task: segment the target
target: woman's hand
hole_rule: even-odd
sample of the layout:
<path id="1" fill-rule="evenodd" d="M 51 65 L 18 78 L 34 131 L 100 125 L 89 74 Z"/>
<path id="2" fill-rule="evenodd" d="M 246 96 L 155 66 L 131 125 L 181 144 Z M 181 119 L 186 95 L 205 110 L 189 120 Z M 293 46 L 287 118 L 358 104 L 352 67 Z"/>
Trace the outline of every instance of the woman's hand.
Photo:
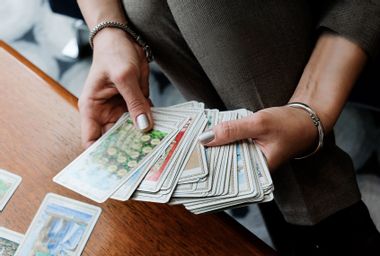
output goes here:
<path id="1" fill-rule="evenodd" d="M 364 51 L 355 43 L 334 33 L 324 32 L 319 38 L 290 102 L 302 102 L 312 107 L 319 117 L 326 134 L 331 131 L 346 101 L 350 91 L 366 62 L 367 57 Z M 307 112 L 301 109 L 285 106 L 263 109 L 250 116 L 240 120 L 223 123 L 215 127 L 212 132 L 206 132 L 200 136 L 200 140 L 208 146 L 220 145 L 246 138 L 252 138 L 258 143 L 267 159 L 270 170 L 274 170 L 286 161 L 292 158 L 312 151 L 317 145 L 318 132 Z"/>
<path id="2" fill-rule="evenodd" d="M 217 125 L 210 131 L 206 132 L 200 136 L 201 142 L 208 146 L 217 146 L 244 139 L 251 138 L 259 145 L 264 155 L 266 156 L 269 169 L 273 171 L 282 164 L 290 159 L 313 150 L 313 147 L 316 147 L 318 134 L 317 129 L 314 125 L 308 113 L 304 110 L 286 106 L 281 107 L 274 107 L 261 110 L 242 119 L 224 122 Z"/>
<path id="3" fill-rule="evenodd" d="M 133 120 L 138 128 L 145 131 L 151 129 L 153 124 L 150 110 L 149 89 L 148 78 L 149 80 L 149 67 L 143 49 L 134 42 L 124 31 L 113 28 L 106 28 L 99 32 L 94 39 L 94 49 L 93 62 L 81 96 L 79 100 L 79 109 L 81 117 L 82 143 L 86 148 L 94 142 L 114 124 L 123 113 L 129 111 Z"/>

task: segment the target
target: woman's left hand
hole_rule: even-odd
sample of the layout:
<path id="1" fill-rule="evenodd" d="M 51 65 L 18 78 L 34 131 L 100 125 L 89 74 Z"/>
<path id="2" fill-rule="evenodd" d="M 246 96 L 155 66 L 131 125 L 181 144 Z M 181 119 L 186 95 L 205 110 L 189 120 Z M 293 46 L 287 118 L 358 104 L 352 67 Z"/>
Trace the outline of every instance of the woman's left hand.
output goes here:
<path id="1" fill-rule="evenodd" d="M 216 125 L 212 130 L 204 132 L 199 138 L 200 142 L 207 146 L 216 146 L 226 144 L 243 139 L 252 138 L 260 147 L 267 159 L 268 167 L 272 171 L 279 167 L 283 163 L 295 157 L 309 152 L 316 146 L 318 135 L 317 129 L 314 125 L 308 113 L 304 110 L 287 106 L 274 107 L 261 110 L 246 117 L 238 120 L 228 121 Z"/>

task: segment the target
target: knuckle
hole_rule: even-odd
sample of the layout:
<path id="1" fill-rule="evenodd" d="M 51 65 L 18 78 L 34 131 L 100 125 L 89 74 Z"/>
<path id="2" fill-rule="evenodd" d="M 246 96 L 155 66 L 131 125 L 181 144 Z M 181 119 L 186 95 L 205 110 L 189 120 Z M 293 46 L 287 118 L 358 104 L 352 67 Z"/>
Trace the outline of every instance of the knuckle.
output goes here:
<path id="1" fill-rule="evenodd" d="M 143 99 L 138 98 L 134 97 L 134 98 L 128 100 L 127 104 L 130 111 L 138 111 L 144 109 L 146 106 L 146 101 Z"/>
<path id="2" fill-rule="evenodd" d="M 230 121 L 226 121 L 221 124 L 221 126 L 223 135 L 226 139 L 230 140 L 234 138 L 236 136 L 237 132 L 237 127 Z"/>
<path id="3" fill-rule="evenodd" d="M 262 111 L 258 111 L 260 112 L 255 113 L 253 117 L 254 118 L 254 122 L 256 126 L 260 127 L 260 130 L 264 132 L 265 134 L 269 129 L 270 121 L 270 117 L 267 112 Z"/>
<path id="4" fill-rule="evenodd" d="M 138 74 L 138 70 L 136 66 L 131 64 L 126 65 L 128 66 L 123 67 L 123 68 L 113 72 L 111 79 L 115 84 L 122 84 L 129 79 L 134 76 L 137 76 Z"/>
<path id="5" fill-rule="evenodd" d="M 81 113 L 90 110 L 88 109 L 92 109 L 93 105 L 92 102 L 87 96 L 83 95 L 79 98 L 77 105 L 78 105 L 79 112 L 81 112 Z"/>

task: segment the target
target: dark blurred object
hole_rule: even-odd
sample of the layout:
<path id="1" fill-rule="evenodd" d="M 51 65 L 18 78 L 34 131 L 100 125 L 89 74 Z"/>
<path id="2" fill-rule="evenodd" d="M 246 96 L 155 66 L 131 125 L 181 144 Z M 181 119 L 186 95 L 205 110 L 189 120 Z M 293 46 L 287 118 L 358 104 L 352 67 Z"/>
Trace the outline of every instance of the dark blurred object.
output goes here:
<path id="1" fill-rule="evenodd" d="M 76 0 L 67 0 L 61 1 L 63 0 L 49 0 L 49 1 L 52 11 L 60 14 L 72 17 L 72 18 L 81 19 L 83 20 L 83 17 L 80 10 Z"/>
<path id="2" fill-rule="evenodd" d="M 361 76 L 353 89 L 349 98 L 349 101 L 380 112 L 380 56 L 374 60 L 370 60 L 367 66 L 364 70 Z"/>
<path id="3" fill-rule="evenodd" d="M 359 202 L 342 210 L 341 210 L 315 225 L 311 226 L 305 226 L 290 224 L 286 222 L 274 201 L 259 205 L 269 232 L 276 248 L 280 255 L 299 256 L 303 255 L 314 256 L 345 255 L 378 255 L 380 247 L 380 234 L 377 230 L 370 216 L 367 208 L 363 202 Z"/>
<path id="4" fill-rule="evenodd" d="M 245 206 L 244 207 L 236 208 L 231 209 L 231 212 L 234 218 L 242 218 L 246 217 L 249 212 L 249 207 Z"/>

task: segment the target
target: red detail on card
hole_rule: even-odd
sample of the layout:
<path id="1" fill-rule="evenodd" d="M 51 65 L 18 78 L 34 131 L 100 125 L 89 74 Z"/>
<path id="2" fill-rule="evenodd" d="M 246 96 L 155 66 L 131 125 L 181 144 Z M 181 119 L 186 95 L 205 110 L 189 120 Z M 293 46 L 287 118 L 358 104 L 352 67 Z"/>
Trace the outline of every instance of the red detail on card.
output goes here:
<path id="1" fill-rule="evenodd" d="M 191 120 L 189 120 L 186 124 L 176 136 L 175 138 L 168 147 L 165 151 L 165 152 L 154 165 L 155 166 L 152 166 L 147 175 L 144 180 L 156 182 L 159 178 L 163 172 L 175 151 L 175 150 L 183 137 L 188 127 L 191 122 Z"/>

